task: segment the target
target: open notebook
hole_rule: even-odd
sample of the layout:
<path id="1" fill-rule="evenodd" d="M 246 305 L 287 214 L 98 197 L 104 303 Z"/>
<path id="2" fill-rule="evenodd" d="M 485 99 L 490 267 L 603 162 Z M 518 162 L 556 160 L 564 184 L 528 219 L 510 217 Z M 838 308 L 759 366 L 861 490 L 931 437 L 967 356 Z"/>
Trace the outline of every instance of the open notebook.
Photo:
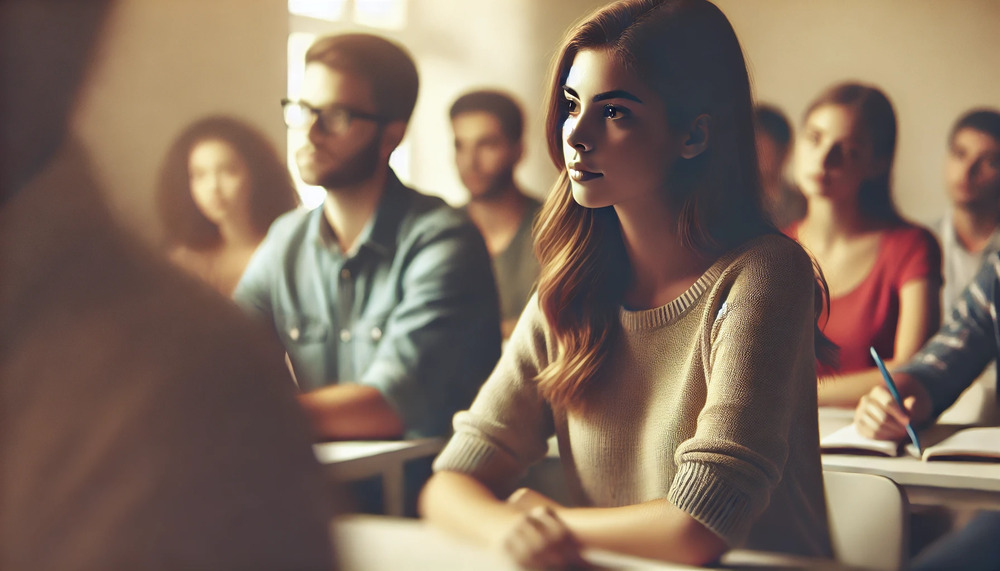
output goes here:
<path id="1" fill-rule="evenodd" d="M 920 435 L 925 448 L 921 457 L 924 460 L 991 460 L 1000 462 L 1000 427 L 975 427 L 967 428 L 944 426 L 936 426 Z M 821 439 L 820 446 L 823 453 L 870 454 L 888 456 L 909 455 L 918 457 L 916 449 L 912 444 L 870 439 L 862 436 L 855 430 L 854 425 L 850 424 L 832 433 Z"/>

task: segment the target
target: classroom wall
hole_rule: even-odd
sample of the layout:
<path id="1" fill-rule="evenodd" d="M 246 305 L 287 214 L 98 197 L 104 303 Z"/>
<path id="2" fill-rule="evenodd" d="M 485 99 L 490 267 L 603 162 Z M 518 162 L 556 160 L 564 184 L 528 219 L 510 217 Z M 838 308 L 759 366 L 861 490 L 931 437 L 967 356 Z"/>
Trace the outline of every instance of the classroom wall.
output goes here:
<path id="1" fill-rule="evenodd" d="M 809 100 L 827 85 L 847 77 L 880 84 L 895 102 L 901 123 L 896 175 L 896 199 L 904 214 L 925 222 L 936 219 L 944 207 L 941 166 L 947 132 L 955 117 L 969 107 L 988 104 L 1000 107 L 1000 2 L 991 0 L 717 0 L 739 33 L 750 61 L 758 95 L 784 108 L 796 122 Z M 284 147 L 285 135 L 276 103 L 286 92 L 286 42 L 289 26 L 286 0 L 120 0 L 104 42 L 105 51 L 78 115 L 77 129 L 92 148 L 114 204 L 131 226 L 149 238 L 158 231 L 151 200 L 156 171 L 169 143 L 184 125 L 205 114 L 224 110 L 251 120 Z M 413 51 L 422 75 L 421 94 L 408 137 L 412 148 L 410 182 L 457 204 L 466 197 L 454 169 L 447 106 L 464 90 L 482 86 L 503 86 L 520 98 L 527 113 L 527 156 L 516 176 L 531 193 L 543 197 L 554 178 L 542 135 L 542 106 L 550 60 L 567 26 L 605 2 L 601 0 L 479 0 L 470 3 L 447 0 L 409 0 L 407 28 L 396 32 L 372 30 L 398 39 Z M 316 27 L 319 32 L 333 32 L 347 27 L 331 24 Z"/>
<path id="2" fill-rule="evenodd" d="M 286 68 L 287 0 L 118 0 L 110 19 L 90 84 L 85 88 L 76 120 L 76 130 L 91 150 L 113 204 L 125 222 L 145 238 L 156 239 L 159 229 L 151 201 L 158 169 L 170 143 L 187 124 L 207 114 L 223 112 L 241 117 L 261 128 L 283 150 L 284 130 L 278 102 L 284 94 Z"/>
<path id="3" fill-rule="evenodd" d="M 943 185 L 943 161 L 949 131 L 953 122 L 969 108 L 987 105 L 1000 109 L 1000 1 L 992 0 L 764 0 L 716 0 L 716 4 L 727 14 L 739 35 L 751 65 L 758 98 L 780 105 L 797 126 L 810 100 L 831 83 L 851 78 L 879 85 L 895 104 L 899 125 L 899 136 L 895 174 L 895 200 L 903 214 L 926 224 L 939 218 L 946 206 Z"/>

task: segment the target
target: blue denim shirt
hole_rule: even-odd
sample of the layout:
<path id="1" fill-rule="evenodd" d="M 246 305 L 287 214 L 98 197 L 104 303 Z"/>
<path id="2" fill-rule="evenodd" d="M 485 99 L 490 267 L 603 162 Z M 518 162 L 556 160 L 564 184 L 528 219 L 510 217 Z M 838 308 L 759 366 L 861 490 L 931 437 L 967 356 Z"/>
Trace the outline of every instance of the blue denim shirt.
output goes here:
<path id="1" fill-rule="evenodd" d="M 234 298 L 246 310 L 270 321 L 288 353 L 302 391 L 339 383 L 355 383 L 377 387 L 403 420 L 408 438 L 450 434 L 452 414 L 467 407 L 499 358 L 500 342 L 498 298 L 488 253 L 480 234 L 468 218 L 435 197 L 426 196 L 404 186 L 391 170 L 385 191 L 353 254 L 342 252 L 321 208 L 293 211 L 275 221 L 236 288 Z"/>

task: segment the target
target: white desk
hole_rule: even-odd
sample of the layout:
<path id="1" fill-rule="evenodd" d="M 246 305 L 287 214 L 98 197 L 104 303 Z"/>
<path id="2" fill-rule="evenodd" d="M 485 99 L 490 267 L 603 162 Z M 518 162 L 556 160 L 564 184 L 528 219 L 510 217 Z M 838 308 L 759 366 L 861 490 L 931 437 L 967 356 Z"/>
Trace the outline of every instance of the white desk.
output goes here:
<path id="1" fill-rule="evenodd" d="M 325 466 L 330 474 L 340 481 L 353 481 L 377 476 L 381 477 L 385 512 L 389 515 L 402 516 L 404 511 L 404 465 L 411 460 L 433 456 L 440 452 L 447 440 L 442 438 L 428 438 L 424 439 L 385 441 L 349 441 L 314 444 L 314 452 L 319 462 Z"/>
<path id="2" fill-rule="evenodd" d="M 890 478 L 905 489 L 910 503 L 920 505 L 937 505 L 960 506 L 985 509 L 1000 509 L 1000 462 L 923 461 L 912 457 L 888 457 L 837 453 L 821 455 L 824 470 L 878 474 Z M 850 423 L 853 414 L 839 413 L 820 409 L 820 436 L 828 434 Z"/>
<path id="3" fill-rule="evenodd" d="M 516 571 L 517 566 L 501 555 L 450 536 L 420 520 L 374 516 L 355 515 L 338 518 L 331 527 L 341 568 L 347 571 L 380 571 L 391 569 L 433 570 L 438 571 L 466 570 L 489 571 Z M 846 569 L 833 561 L 795 557 L 778 554 L 738 550 L 726 555 L 720 568 L 757 569 L 799 569 L 836 570 Z M 653 570 L 689 570 L 698 568 L 675 564 L 671 564 L 600 551 L 590 551 L 584 555 L 590 562 L 603 568 Z"/>

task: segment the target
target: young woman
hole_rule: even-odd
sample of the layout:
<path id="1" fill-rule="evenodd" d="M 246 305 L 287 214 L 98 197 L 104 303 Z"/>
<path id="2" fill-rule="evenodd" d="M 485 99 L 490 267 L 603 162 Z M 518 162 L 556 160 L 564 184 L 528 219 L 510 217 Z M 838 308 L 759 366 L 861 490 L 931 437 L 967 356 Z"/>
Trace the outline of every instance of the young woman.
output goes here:
<path id="1" fill-rule="evenodd" d="M 541 213 L 535 241 L 542 269 L 537 296 L 529 303 L 498 365 L 469 410 L 455 416 L 455 431 L 420 499 L 421 512 L 434 523 L 505 550 L 521 564 L 560 567 L 579 562 L 579 548 L 594 547 L 699 565 L 716 559 L 729 547 L 742 546 L 819 556 L 830 555 L 818 446 L 814 346 L 825 341 L 816 327 L 822 293 L 803 248 L 774 230 L 762 212 L 748 75 L 739 43 L 726 17 L 707 0 L 625 0 L 599 11 L 569 33 L 553 74 L 547 120 L 549 151 L 561 174 Z M 544 457 L 550 435 L 556 434 L 570 489 L 579 507 L 565 507 L 537 493 L 523 490 L 507 496 L 528 465 Z"/>
<path id="2" fill-rule="evenodd" d="M 808 213 L 801 223 L 790 228 L 788 232 L 814 255 L 828 280 L 831 295 L 829 319 L 823 331 L 840 347 L 839 365 L 821 378 L 818 403 L 822 406 L 852 407 L 872 388 L 883 383 L 868 350 L 873 346 L 890 367 L 906 362 L 938 328 L 940 316 L 941 254 L 935 238 L 926 230 L 905 222 L 896 211 L 891 198 L 890 183 L 896 139 L 896 122 L 892 104 L 877 88 L 848 82 L 826 90 L 808 108 L 795 152 L 795 179 L 808 201 Z"/>
<path id="3" fill-rule="evenodd" d="M 186 270 L 203 279 L 224 295 L 229 296 L 238 282 L 250 258 L 276 217 L 300 204 L 287 169 L 269 141 L 253 127 L 230 117 L 209 117 L 192 124 L 182 132 L 169 151 L 162 167 L 157 192 L 157 206 L 165 232 L 165 246 L 172 260 Z"/>

